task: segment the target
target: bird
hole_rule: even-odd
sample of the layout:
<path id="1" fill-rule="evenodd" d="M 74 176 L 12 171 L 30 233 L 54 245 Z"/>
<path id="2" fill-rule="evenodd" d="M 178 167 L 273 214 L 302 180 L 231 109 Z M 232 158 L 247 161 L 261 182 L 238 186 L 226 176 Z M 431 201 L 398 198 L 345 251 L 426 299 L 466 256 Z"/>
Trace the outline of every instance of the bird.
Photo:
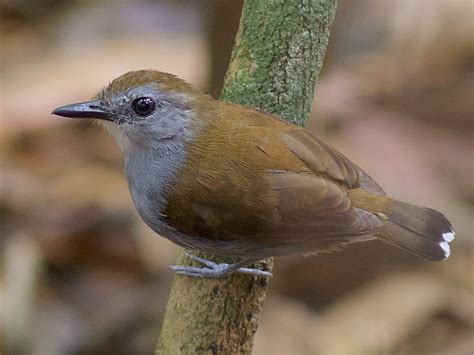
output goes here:
<path id="1" fill-rule="evenodd" d="M 306 129 L 288 122 L 278 116 L 248 107 L 216 100 L 174 75 L 154 70 L 138 70 L 126 73 L 111 82 L 89 101 L 57 107 L 51 114 L 72 118 L 90 118 L 102 123 L 115 139 L 123 155 L 125 174 L 134 206 L 145 223 L 157 234 L 184 248 L 232 257 L 235 263 L 218 263 L 187 252 L 188 257 L 198 262 L 200 266 L 171 265 L 176 274 L 205 278 L 221 278 L 235 272 L 262 277 L 273 276 L 270 272 L 249 266 L 267 257 L 315 254 L 336 251 L 349 244 L 378 239 L 432 261 L 448 259 L 455 233 L 451 224 L 443 214 L 433 209 L 412 205 L 389 197 L 375 180 L 344 155 Z"/>

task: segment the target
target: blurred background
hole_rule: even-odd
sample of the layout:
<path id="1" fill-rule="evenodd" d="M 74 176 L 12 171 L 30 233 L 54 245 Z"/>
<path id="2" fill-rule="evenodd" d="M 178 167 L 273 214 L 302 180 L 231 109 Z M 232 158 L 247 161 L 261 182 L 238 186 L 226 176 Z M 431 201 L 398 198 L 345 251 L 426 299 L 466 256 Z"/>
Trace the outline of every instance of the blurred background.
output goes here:
<path id="1" fill-rule="evenodd" d="M 8 0 L 0 2 L 1 19 L 0 232 L 2 254 L 0 283 L 1 353 L 8 354 L 151 354 L 155 346 L 173 274 L 166 267 L 173 263 L 179 249 L 147 228 L 133 209 L 122 170 L 121 156 L 110 135 L 92 124 L 50 116 L 51 109 L 67 103 L 87 100 L 112 79 L 131 69 L 153 68 L 174 73 L 218 97 L 238 24 L 242 1 L 108 1 Z M 430 263 L 381 242 L 358 243 L 338 253 L 306 258 L 296 257 L 278 259 L 255 341 L 254 354 L 474 354 L 474 258 L 473 219 L 474 195 L 474 140 L 472 2 L 468 0 L 340 0 L 323 71 L 318 82 L 309 128 L 338 148 L 375 178 L 391 195 L 405 201 L 438 209 L 448 216 L 457 230 L 451 258 L 445 263 Z"/>

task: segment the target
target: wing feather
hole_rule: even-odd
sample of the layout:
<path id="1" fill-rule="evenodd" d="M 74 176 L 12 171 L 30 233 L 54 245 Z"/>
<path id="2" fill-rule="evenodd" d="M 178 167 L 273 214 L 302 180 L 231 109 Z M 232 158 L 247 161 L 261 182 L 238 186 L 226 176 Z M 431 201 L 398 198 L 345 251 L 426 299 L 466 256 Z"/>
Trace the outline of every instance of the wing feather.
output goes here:
<path id="1" fill-rule="evenodd" d="M 292 152 L 312 170 L 317 173 L 325 174 L 331 178 L 340 182 L 348 188 L 356 188 L 360 187 L 375 194 L 381 195 L 385 195 L 384 191 L 371 177 L 341 153 L 336 150 L 322 141 L 305 129 L 294 129 L 283 134 L 282 138 Z"/>
<path id="2" fill-rule="evenodd" d="M 271 171 L 267 173 L 267 178 L 273 191 L 276 195 L 278 210 L 281 217 L 280 227 L 273 232 L 279 238 L 287 238 L 290 242 L 296 239 L 311 239 L 320 241 L 337 238 L 348 239 L 360 236 L 373 234 L 382 224 L 375 215 L 355 208 L 347 194 L 341 187 L 331 181 L 312 174 L 294 173 L 282 171 Z"/>

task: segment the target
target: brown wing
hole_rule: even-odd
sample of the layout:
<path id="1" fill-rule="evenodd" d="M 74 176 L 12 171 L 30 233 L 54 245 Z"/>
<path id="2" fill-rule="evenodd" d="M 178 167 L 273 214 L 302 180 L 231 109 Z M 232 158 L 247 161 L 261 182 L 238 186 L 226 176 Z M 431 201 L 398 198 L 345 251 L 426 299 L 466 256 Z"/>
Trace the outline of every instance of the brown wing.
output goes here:
<path id="1" fill-rule="evenodd" d="M 292 241 L 296 238 L 307 239 L 309 235 L 321 241 L 337 238 L 341 239 L 373 234 L 382 224 L 373 214 L 355 208 L 347 194 L 340 186 L 333 182 L 315 175 L 277 171 L 267 172 L 267 178 L 273 191 L 276 195 L 278 201 L 277 206 L 281 219 L 281 226 L 275 234 L 282 235 L 289 234 Z"/>
<path id="2" fill-rule="evenodd" d="M 359 169 L 343 156 L 322 143 L 304 130 L 254 111 L 242 112 L 242 108 L 232 105 L 235 115 L 230 111 L 218 121 L 214 122 L 194 141 L 188 145 L 188 159 L 178 178 L 180 182 L 169 191 L 166 213 L 169 223 L 187 234 L 211 239 L 251 241 L 268 248 L 288 245 L 306 251 L 324 242 L 344 242 L 365 235 L 370 235 L 381 225 L 378 218 L 367 212 L 354 208 L 346 192 L 347 187 L 353 188 L 364 185 L 381 193 L 381 189 Z"/>
<path id="3" fill-rule="evenodd" d="M 348 188 L 356 188 L 360 187 L 372 193 L 379 195 L 385 195 L 383 189 L 366 173 L 342 154 L 313 135 L 309 131 L 302 129 L 295 129 L 283 134 L 282 138 L 285 142 L 290 150 L 313 171 L 317 173 L 322 173 L 340 182 Z"/>

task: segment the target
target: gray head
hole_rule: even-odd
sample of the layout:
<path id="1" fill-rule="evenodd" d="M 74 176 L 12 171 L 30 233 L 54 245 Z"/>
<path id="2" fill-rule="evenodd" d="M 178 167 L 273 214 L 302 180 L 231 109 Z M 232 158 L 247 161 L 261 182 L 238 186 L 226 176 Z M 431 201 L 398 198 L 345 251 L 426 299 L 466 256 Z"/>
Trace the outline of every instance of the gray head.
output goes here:
<path id="1" fill-rule="evenodd" d="M 90 101 L 63 106 L 55 109 L 52 114 L 75 118 L 94 118 L 106 126 L 109 131 L 116 139 L 122 150 L 127 150 L 127 146 L 153 144 L 153 141 L 162 140 L 170 140 L 186 136 L 186 128 L 193 115 L 193 111 L 201 100 L 208 98 L 189 84 L 173 75 L 153 70 L 141 70 L 126 73 L 113 81 Z"/>

